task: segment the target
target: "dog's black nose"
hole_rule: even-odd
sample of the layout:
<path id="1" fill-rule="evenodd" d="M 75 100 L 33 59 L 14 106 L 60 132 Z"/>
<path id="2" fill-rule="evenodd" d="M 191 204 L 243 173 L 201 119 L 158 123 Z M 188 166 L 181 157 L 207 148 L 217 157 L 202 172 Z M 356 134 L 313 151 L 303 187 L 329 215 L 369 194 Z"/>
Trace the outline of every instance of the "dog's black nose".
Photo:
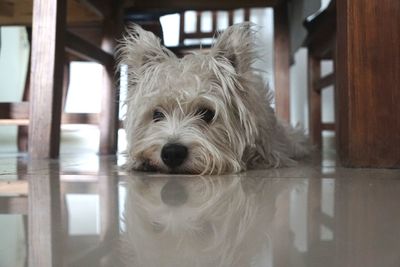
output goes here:
<path id="1" fill-rule="evenodd" d="M 186 203 L 188 196 L 184 186 L 180 183 L 178 179 L 171 179 L 164 185 L 160 193 L 162 201 L 167 205 L 172 206 L 180 206 Z"/>
<path id="2" fill-rule="evenodd" d="M 161 158 L 162 160 L 168 167 L 173 168 L 177 167 L 183 163 L 186 158 L 188 154 L 188 150 L 185 146 L 178 144 L 167 144 L 162 148 L 161 153 Z"/>

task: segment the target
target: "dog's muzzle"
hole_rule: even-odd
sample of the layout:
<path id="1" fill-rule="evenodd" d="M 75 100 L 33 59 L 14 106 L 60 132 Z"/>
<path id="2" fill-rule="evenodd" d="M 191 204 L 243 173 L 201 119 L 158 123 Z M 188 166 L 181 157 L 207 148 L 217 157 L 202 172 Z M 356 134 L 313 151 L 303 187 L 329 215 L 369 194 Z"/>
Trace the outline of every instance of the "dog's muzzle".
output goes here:
<path id="1" fill-rule="evenodd" d="M 169 167 L 173 169 L 179 166 L 184 162 L 188 155 L 188 150 L 186 146 L 179 144 L 167 144 L 165 145 L 164 145 L 161 151 L 161 158 L 164 163 Z"/>

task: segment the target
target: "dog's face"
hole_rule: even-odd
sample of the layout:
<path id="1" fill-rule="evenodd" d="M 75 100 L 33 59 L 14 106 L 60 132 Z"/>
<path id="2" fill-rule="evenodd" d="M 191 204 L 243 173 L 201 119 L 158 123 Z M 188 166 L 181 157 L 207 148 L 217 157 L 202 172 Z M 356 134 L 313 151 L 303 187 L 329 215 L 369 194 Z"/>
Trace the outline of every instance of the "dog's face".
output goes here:
<path id="1" fill-rule="evenodd" d="M 252 46 L 254 37 L 250 24 L 242 24 L 228 28 L 218 39 L 209 54 L 192 54 L 179 59 L 171 52 L 160 45 L 160 40 L 151 33 L 143 30 L 138 26 L 134 26 L 129 29 L 119 48 L 120 65 L 126 65 L 128 70 L 128 83 L 127 112 L 125 120 L 129 155 L 128 164 L 132 169 L 179 173 L 208 174 L 231 172 L 237 172 L 243 169 L 245 164 L 242 159 L 246 149 L 253 146 L 258 133 L 255 118 L 251 108 L 252 103 L 259 101 L 253 85 L 255 81 L 250 66 L 254 59 Z"/>

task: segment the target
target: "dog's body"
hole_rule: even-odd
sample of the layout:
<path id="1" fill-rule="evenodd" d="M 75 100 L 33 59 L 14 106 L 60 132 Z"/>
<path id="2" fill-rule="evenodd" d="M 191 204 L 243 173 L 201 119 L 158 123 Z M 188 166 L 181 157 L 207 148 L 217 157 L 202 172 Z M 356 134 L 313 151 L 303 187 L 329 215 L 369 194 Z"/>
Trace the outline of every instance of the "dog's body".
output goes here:
<path id="1" fill-rule="evenodd" d="M 286 166 L 309 153 L 309 147 L 302 131 L 284 125 L 278 121 L 271 106 L 271 93 L 259 75 L 250 67 L 256 57 L 254 48 L 255 33 L 250 22 L 229 27 L 218 39 L 208 54 L 191 54 L 180 59 L 160 44 L 160 40 L 151 33 L 143 30 L 138 26 L 131 27 L 121 44 L 119 51 L 120 65 L 128 65 L 128 82 L 127 111 L 125 122 L 128 145 L 128 165 L 130 169 L 183 173 L 206 174 L 214 174 L 238 172 L 250 168 L 262 168 Z"/>

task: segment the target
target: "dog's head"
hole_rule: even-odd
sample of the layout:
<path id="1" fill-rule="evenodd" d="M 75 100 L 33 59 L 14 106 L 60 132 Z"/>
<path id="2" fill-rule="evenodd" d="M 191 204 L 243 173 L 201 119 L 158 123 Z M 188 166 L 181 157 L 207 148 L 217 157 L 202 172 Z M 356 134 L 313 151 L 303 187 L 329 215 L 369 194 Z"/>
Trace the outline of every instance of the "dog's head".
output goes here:
<path id="1" fill-rule="evenodd" d="M 126 65 L 128 77 L 127 110 L 125 121 L 129 155 L 128 164 L 134 169 L 181 173 L 206 174 L 230 172 L 237 172 L 245 168 L 243 157 L 249 147 L 254 147 L 258 132 L 256 124 L 257 111 L 254 107 L 255 103 L 262 101 L 266 98 L 260 95 L 258 88 L 262 81 L 252 73 L 251 65 L 254 60 L 254 28 L 249 22 L 230 27 L 222 33 L 208 53 L 191 54 L 181 58 L 176 57 L 173 53 L 161 45 L 160 40 L 152 34 L 135 25 L 129 28 L 119 47 L 119 57 L 120 65 Z"/>

